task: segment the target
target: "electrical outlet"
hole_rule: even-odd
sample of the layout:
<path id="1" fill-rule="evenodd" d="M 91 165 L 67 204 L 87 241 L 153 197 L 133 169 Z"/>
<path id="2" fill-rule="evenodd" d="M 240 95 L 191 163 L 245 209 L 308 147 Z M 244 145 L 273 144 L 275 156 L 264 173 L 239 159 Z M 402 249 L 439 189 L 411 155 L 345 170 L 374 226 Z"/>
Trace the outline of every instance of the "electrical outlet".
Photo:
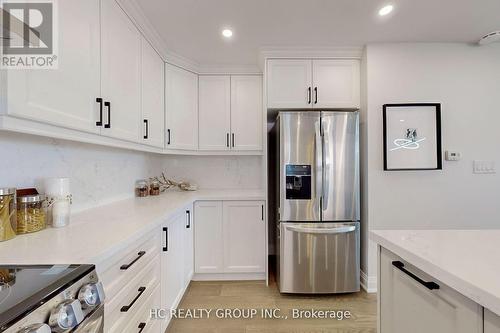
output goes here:
<path id="1" fill-rule="evenodd" d="M 495 161 L 486 161 L 474 160 L 473 163 L 473 173 L 476 174 L 496 174 L 496 168 Z"/>
<path id="2" fill-rule="evenodd" d="M 459 161 L 461 158 L 461 153 L 456 151 L 446 151 L 445 154 L 445 160 L 448 161 Z"/>

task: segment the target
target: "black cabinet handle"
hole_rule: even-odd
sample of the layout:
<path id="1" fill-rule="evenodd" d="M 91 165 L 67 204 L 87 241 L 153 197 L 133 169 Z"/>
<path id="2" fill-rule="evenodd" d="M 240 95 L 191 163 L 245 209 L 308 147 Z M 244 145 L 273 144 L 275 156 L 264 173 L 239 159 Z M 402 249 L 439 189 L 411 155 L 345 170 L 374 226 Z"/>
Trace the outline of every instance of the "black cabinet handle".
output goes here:
<path id="1" fill-rule="evenodd" d="M 123 306 L 120 310 L 120 312 L 128 312 L 128 311 L 135 303 L 145 291 L 146 289 L 146 287 L 140 287 L 138 290 L 139 293 L 137 295 L 132 301 L 129 305 Z"/>
<path id="2" fill-rule="evenodd" d="M 142 332 L 146 326 L 146 323 L 142 322 L 138 325 L 139 330 L 138 333 L 142 333 Z"/>
<path id="3" fill-rule="evenodd" d="M 229 143 L 230 140 L 229 137 L 229 133 L 227 133 L 226 140 L 226 144 L 229 149 L 230 145 L 230 141 Z"/>
<path id="4" fill-rule="evenodd" d="M 96 122 L 96 126 L 102 126 L 103 114 L 103 102 L 102 98 L 96 98 L 96 102 L 99 103 L 99 121 Z"/>
<path id="5" fill-rule="evenodd" d="M 404 267 L 406 266 L 400 261 L 392 261 L 392 265 L 412 278 L 430 290 L 440 289 L 440 287 L 437 283 L 433 282 L 428 282 L 423 280 L 417 276 L 406 269 Z"/>
<path id="6" fill-rule="evenodd" d="M 131 262 L 129 264 L 125 264 L 120 267 L 120 270 L 126 270 L 128 269 L 134 264 L 142 257 L 147 253 L 144 251 L 140 251 L 139 253 L 138 251 L 138 256 Z"/>
<path id="7" fill-rule="evenodd" d="M 146 139 L 148 139 L 149 129 L 148 120 L 146 119 L 144 119 L 145 129 L 145 134 L 143 138 Z"/>
<path id="8" fill-rule="evenodd" d="M 191 226 L 191 221 L 190 210 L 187 210 L 186 212 L 187 218 L 187 222 L 186 227 L 188 230 Z"/>
<path id="9" fill-rule="evenodd" d="M 234 149 L 235 145 L 235 135 L 236 134 L 232 133 L 232 146 Z"/>
<path id="10" fill-rule="evenodd" d="M 318 88 L 316 87 L 314 88 L 315 94 L 315 99 L 314 104 L 317 104 L 318 102 Z"/>
<path id="11" fill-rule="evenodd" d="M 311 87 L 308 87 L 308 104 L 311 104 L 311 98 L 312 100 L 311 93 Z"/>
<path id="12" fill-rule="evenodd" d="M 163 252 L 167 252 L 168 250 L 168 227 L 163 227 L 163 231 L 165 234 L 165 246 L 163 248 Z"/>
<path id="13" fill-rule="evenodd" d="M 111 128 L 111 103 L 109 102 L 105 102 L 104 104 L 106 108 L 107 106 L 108 116 L 108 120 L 107 124 L 104 125 L 105 128 Z"/>
<path id="14" fill-rule="evenodd" d="M 170 145 L 171 143 L 171 133 L 170 129 L 167 129 L 167 145 Z"/>
<path id="15" fill-rule="evenodd" d="M 264 205 L 262 205 L 262 209 L 261 218 L 263 222 L 264 220 Z"/>

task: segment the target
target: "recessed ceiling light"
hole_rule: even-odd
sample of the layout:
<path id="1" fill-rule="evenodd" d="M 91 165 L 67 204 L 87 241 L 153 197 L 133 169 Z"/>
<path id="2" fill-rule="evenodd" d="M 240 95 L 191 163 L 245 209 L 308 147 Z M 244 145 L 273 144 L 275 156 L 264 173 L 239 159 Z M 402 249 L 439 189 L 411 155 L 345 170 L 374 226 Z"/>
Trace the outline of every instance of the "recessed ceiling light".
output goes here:
<path id="1" fill-rule="evenodd" d="M 393 5 L 387 5 L 383 7 L 379 10 L 379 15 L 382 16 L 383 16 L 387 15 L 393 11 L 394 7 Z"/>
<path id="2" fill-rule="evenodd" d="M 233 33 L 232 30 L 228 29 L 224 29 L 222 32 L 222 35 L 227 38 L 228 38 L 232 37 Z"/>

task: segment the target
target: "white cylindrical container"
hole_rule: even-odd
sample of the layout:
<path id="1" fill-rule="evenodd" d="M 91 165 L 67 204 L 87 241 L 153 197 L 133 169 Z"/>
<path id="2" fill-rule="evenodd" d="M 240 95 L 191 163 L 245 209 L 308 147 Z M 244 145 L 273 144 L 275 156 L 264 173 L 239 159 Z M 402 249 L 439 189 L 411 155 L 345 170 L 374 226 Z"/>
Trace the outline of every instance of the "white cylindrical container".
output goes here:
<path id="1" fill-rule="evenodd" d="M 45 191 L 50 204 L 49 209 L 49 215 L 51 218 L 51 223 L 53 227 L 64 227 L 70 223 L 70 207 L 72 199 L 70 191 L 70 182 L 69 178 L 48 178 L 45 182 Z"/>

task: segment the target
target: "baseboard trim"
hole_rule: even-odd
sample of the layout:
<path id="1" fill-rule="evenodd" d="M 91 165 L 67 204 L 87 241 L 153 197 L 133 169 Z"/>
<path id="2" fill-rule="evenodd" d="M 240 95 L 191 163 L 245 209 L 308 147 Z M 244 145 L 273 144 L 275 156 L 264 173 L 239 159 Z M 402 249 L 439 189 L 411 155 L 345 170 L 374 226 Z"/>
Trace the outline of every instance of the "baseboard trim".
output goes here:
<path id="1" fill-rule="evenodd" d="M 242 280 L 266 280 L 266 273 L 195 273 L 192 279 L 194 281 L 221 281 Z"/>
<path id="2" fill-rule="evenodd" d="M 360 275 L 361 285 L 364 290 L 368 293 L 376 293 L 377 291 L 377 277 L 375 276 L 368 276 L 365 272 L 361 270 Z"/>

